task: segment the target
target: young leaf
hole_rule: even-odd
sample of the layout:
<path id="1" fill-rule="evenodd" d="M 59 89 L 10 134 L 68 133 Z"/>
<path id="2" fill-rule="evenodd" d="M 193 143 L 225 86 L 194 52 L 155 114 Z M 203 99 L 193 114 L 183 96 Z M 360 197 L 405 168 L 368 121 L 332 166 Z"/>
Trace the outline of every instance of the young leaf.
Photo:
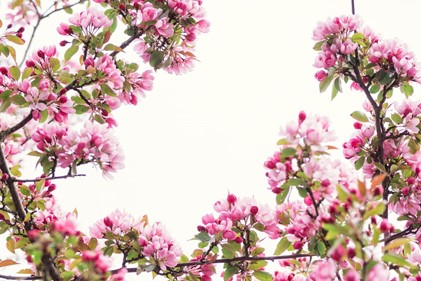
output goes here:
<path id="1" fill-rule="evenodd" d="M 279 255 L 286 251 L 291 244 L 291 242 L 285 237 L 283 237 L 278 243 L 274 253 L 274 255 Z"/>
<path id="2" fill-rule="evenodd" d="M 18 45 L 22 45 L 26 42 L 23 39 L 15 35 L 8 35 L 7 34 L 6 39 L 9 41 L 14 43 Z"/>
<path id="3" fill-rule="evenodd" d="M 352 117 L 358 121 L 363 122 L 368 122 L 369 120 L 368 118 L 363 112 L 359 111 L 353 111 L 355 112 L 351 113 L 351 117 Z"/>
<path id="4" fill-rule="evenodd" d="M 79 45 L 75 44 L 72 44 L 66 51 L 64 55 L 64 59 L 66 62 L 70 60 L 73 56 L 74 55 L 78 52 L 79 48 Z"/>
<path id="5" fill-rule="evenodd" d="M 253 274 L 253 276 L 257 279 L 261 281 L 272 281 L 273 279 L 272 275 L 270 273 L 263 271 L 255 271 Z"/>
<path id="6" fill-rule="evenodd" d="M 153 53 L 152 51 L 149 62 L 152 67 L 156 70 L 156 69 L 160 68 L 161 65 L 164 59 L 165 53 L 166 52 L 160 51 L 154 51 Z"/>
<path id="7" fill-rule="evenodd" d="M 18 67 L 14 66 L 13 66 L 9 68 L 11 74 L 15 81 L 16 79 L 16 81 L 19 80 L 20 76 L 20 69 Z"/>
<path id="8" fill-rule="evenodd" d="M 327 89 L 332 81 L 334 77 L 334 75 L 330 75 L 326 77 L 321 81 L 320 81 L 319 85 L 319 89 L 320 93 L 322 93 L 327 90 Z"/>
<path id="9" fill-rule="evenodd" d="M 227 281 L 228 280 L 237 273 L 238 273 L 239 270 L 238 267 L 235 267 L 228 264 L 227 268 L 224 273 L 224 281 Z"/>

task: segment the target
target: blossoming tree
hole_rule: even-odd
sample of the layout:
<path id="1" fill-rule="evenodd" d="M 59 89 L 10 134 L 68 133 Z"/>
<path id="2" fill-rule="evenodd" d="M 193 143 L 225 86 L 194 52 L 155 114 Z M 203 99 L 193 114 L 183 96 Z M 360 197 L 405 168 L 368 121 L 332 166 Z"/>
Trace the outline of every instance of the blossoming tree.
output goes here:
<path id="1" fill-rule="evenodd" d="M 177 243 L 168 235 L 162 223 L 149 222 L 147 215 L 139 217 L 117 210 L 99 220 L 85 233 L 77 227 L 75 213 L 62 211 L 54 199 L 56 180 L 79 176 L 78 167 L 86 164 L 97 165 L 107 178 L 123 166 L 122 152 L 112 130 L 117 124 L 112 112 L 123 105 L 136 105 L 139 98 L 152 88 L 153 72 L 129 60 L 124 51 L 132 47 L 139 57 L 154 70 L 162 69 L 177 74 L 190 69 L 195 57 L 193 52 L 196 36 L 208 29 L 200 0 L 62 0 L 51 3 L 44 0 L 10 0 L 7 16 L 0 21 L 0 143 L 0 232 L 5 238 L 7 251 L 26 257 L 25 268 L 11 275 L 0 275 L 5 280 L 124 280 L 126 273 L 158 275 L 171 280 L 321 280 L 420 280 L 421 243 L 420 138 L 421 103 L 412 100 L 413 84 L 421 81 L 414 57 L 400 42 L 384 40 L 369 29 L 355 16 L 336 17 L 318 25 L 313 34 L 317 56 L 315 63 L 321 92 L 330 89 L 333 98 L 341 91 L 344 83 L 367 98 L 362 110 L 353 112 L 355 135 L 342 146 L 344 158 L 333 156 L 335 138 L 326 117 L 300 112 L 295 120 L 282 129 L 277 151 L 264 163 L 269 189 L 274 195 L 275 207 L 231 194 L 214 204 L 214 212 L 203 215 L 194 237 L 198 247 L 190 254 L 183 254 Z M 41 22 L 50 15 L 65 11 L 72 15 L 57 26 L 59 46 L 47 46 L 32 50 L 32 41 Z M 36 157 L 39 176 L 32 179 L 25 177 L 25 157 Z M 15 265 L 19 259 L 2 259 L 0 267 Z M 263 239 L 274 240 L 274 249 L 263 249 Z M 272 273 L 267 268 L 268 260 L 279 262 Z M 115 31 L 123 29 L 125 37 L 121 43 Z M 111 260 L 119 260 L 120 267 L 111 267 Z M 18 50 L 15 45 L 23 45 L 22 55 Z M 217 264 L 223 264 L 219 274 Z"/>

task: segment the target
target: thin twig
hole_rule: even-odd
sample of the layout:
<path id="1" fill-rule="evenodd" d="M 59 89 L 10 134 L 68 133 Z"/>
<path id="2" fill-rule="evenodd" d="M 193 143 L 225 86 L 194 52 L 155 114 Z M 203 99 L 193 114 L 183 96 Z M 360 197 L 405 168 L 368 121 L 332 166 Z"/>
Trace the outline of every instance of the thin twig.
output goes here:
<path id="1" fill-rule="evenodd" d="M 34 179 L 24 179 L 14 178 L 13 180 L 16 182 L 37 182 L 43 180 L 51 180 L 64 179 L 78 177 L 82 177 L 86 176 L 86 174 L 82 174 L 70 175 L 69 174 L 60 176 L 49 177 Z"/>

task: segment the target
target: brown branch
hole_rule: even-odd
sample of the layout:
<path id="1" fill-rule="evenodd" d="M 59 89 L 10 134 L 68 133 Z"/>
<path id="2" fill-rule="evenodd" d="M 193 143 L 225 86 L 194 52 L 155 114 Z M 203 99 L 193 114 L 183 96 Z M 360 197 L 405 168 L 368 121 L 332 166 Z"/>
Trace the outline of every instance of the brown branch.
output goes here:
<path id="1" fill-rule="evenodd" d="M 137 39 L 143 35 L 145 31 L 143 30 L 139 30 L 141 31 L 138 31 L 133 35 L 125 41 L 119 46 L 122 49 L 124 49 L 130 45 L 133 41 Z M 119 52 L 120 51 L 115 51 L 110 54 L 111 57 L 115 57 Z"/>
<path id="2" fill-rule="evenodd" d="M 0 278 L 2 279 L 11 280 L 38 280 L 42 278 L 39 276 L 16 276 L 4 275 L 0 274 Z"/>
<path id="3" fill-rule="evenodd" d="M 1 149 L 0 147 L 0 169 L 3 174 L 7 174 L 8 175 L 8 179 L 6 180 L 6 184 L 10 192 L 13 202 L 14 205 L 20 220 L 23 222 L 25 219 L 26 213 L 23 207 L 22 203 L 20 199 L 19 194 L 15 185 L 8 166 L 7 161 L 5 158 L 2 147 Z"/>
<path id="4" fill-rule="evenodd" d="M 28 115 L 17 124 L 3 131 L 0 131 L 0 142 L 4 141 L 5 138 L 9 135 L 17 131 L 25 126 L 28 122 L 32 120 L 32 113 L 33 111 L 31 110 Z"/>
<path id="5" fill-rule="evenodd" d="M 78 177 L 83 177 L 87 175 L 83 174 L 80 174 L 72 175 L 66 174 L 68 175 L 58 176 L 49 177 L 34 179 L 22 179 L 14 178 L 13 181 L 18 182 L 37 182 L 43 180 L 49 180 L 64 179 Z"/>
<path id="6" fill-rule="evenodd" d="M 265 260 L 272 261 L 284 259 L 293 259 L 305 257 L 312 257 L 315 255 L 309 254 L 292 254 L 288 255 L 277 256 L 257 257 L 244 257 L 246 256 L 232 258 L 230 259 L 218 259 L 214 261 L 205 262 L 201 261 L 193 262 L 180 263 L 174 267 L 180 267 L 197 266 L 207 264 L 217 264 L 234 262 L 241 261 L 256 261 Z M 139 268 L 126 268 L 128 273 L 136 273 L 138 269 Z M 113 275 L 123 268 L 119 268 L 118 269 L 110 270 Z"/>

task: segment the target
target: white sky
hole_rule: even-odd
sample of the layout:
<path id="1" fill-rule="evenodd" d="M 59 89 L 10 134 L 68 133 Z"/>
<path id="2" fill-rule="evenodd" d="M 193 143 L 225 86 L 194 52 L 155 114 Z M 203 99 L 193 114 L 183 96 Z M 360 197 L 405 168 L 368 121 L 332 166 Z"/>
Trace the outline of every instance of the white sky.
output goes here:
<path id="1" fill-rule="evenodd" d="M 318 21 L 324 21 L 328 18 L 351 13 L 350 0 L 283 1 L 275 0 L 257 1 L 241 0 L 203 0 L 211 25 L 210 32 L 199 37 L 197 48 L 198 61 L 193 72 L 180 76 L 169 75 L 162 72 L 156 75 L 154 90 L 136 107 L 126 107 L 118 112 L 119 122 L 118 137 L 124 149 L 126 158 L 126 168 L 118 173 L 112 181 L 107 181 L 93 169 L 88 169 L 89 177 L 57 182 L 56 196 L 64 209 L 71 210 L 77 207 L 82 229 L 116 209 L 124 209 L 137 216 L 148 214 L 150 220 L 163 222 L 171 234 L 189 254 L 196 242 L 187 242 L 194 235 L 203 215 L 213 211 L 213 203 L 227 195 L 228 191 L 240 196 L 253 196 L 259 201 L 274 205 L 275 197 L 267 188 L 263 162 L 275 151 L 280 127 L 296 117 L 300 110 L 329 116 L 335 129 L 341 137 L 337 146 L 341 145 L 352 132 L 352 120 L 348 114 L 359 108 L 363 99 L 360 93 L 347 91 L 331 102 L 329 93 L 319 94 L 317 81 L 313 77 L 316 70 L 312 65 L 317 52 L 313 51 L 312 32 Z M 421 2 L 417 0 L 372 0 L 368 1 L 356 0 L 356 10 L 366 24 L 385 38 L 397 37 L 408 44 L 409 48 L 421 58 L 420 19 Z M 55 30 L 45 28 L 42 35 L 43 44 L 49 39 L 57 34 Z M 150 280 L 148 275 L 135 280 Z"/>

